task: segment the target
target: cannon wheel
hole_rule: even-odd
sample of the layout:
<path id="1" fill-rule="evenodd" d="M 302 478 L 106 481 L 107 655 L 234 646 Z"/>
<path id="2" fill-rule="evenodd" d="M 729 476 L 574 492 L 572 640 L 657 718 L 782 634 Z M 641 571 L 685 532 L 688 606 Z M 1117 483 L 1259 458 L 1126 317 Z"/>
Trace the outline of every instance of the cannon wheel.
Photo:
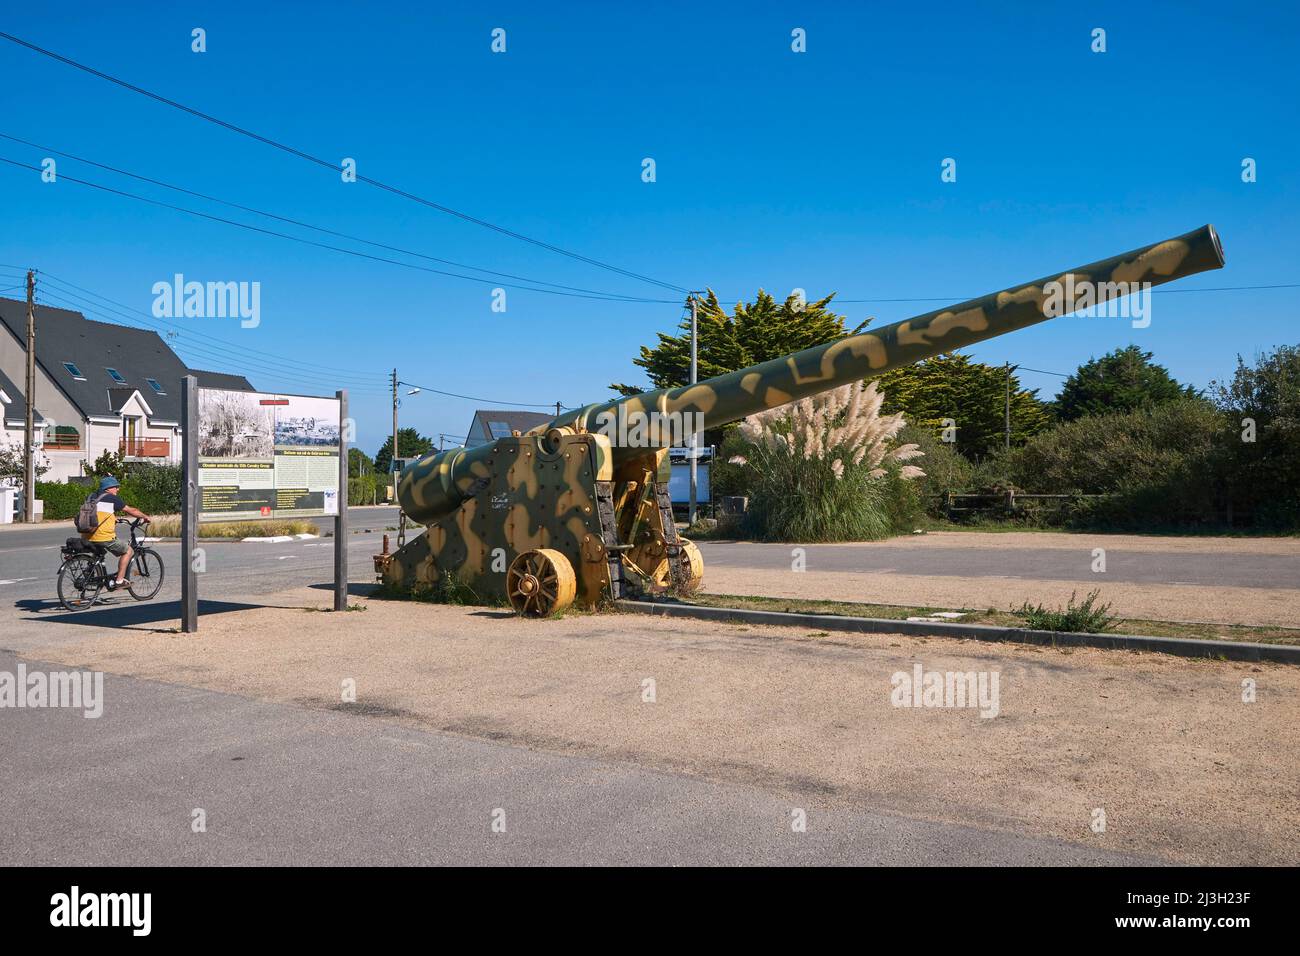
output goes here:
<path id="1" fill-rule="evenodd" d="M 576 594 L 576 577 L 571 564 L 561 552 L 551 549 L 535 549 L 520 554 L 512 563 L 507 574 L 507 592 L 511 605 L 518 614 L 531 617 L 547 617 L 558 613 L 571 604 Z"/>
<path id="2" fill-rule="evenodd" d="M 695 592 L 701 584 L 703 575 L 703 556 L 695 542 L 679 536 L 678 540 L 682 563 L 682 581 L 681 594 L 688 595 Z M 665 557 L 657 565 L 652 576 L 654 583 L 660 588 L 671 589 L 673 582 L 669 558 Z"/>
<path id="3" fill-rule="evenodd" d="M 702 554 L 695 543 L 684 538 L 679 538 L 683 568 L 683 582 L 682 591 L 686 594 L 695 593 L 702 581 L 704 564 Z"/>

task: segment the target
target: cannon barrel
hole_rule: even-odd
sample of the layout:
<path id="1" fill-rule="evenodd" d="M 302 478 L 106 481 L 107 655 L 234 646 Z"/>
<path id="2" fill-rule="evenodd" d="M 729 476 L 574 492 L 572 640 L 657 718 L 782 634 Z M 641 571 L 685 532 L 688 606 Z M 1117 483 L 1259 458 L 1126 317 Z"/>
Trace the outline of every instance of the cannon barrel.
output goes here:
<path id="1" fill-rule="evenodd" d="M 900 367 L 1179 278 L 1222 267 L 1225 261 L 1216 231 L 1210 224 L 1183 235 L 911 318 L 687 386 L 656 390 L 571 411 L 528 433 L 541 434 L 558 427 L 582 431 L 602 431 L 610 436 L 616 464 L 622 455 L 644 453 L 647 447 L 662 447 L 680 437 L 680 421 L 711 428 L 736 421 L 754 413 Z M 403 469 L 396 492 L 405 513 L 417 522 L 430 523 L 454 511 L 471 492 L 476 475 L 494 450 L 491 443 L 474 449 L 454 448 L 428 456 Z M 637 434 L 638 441 L 619 444 L 629 434 Z"/>

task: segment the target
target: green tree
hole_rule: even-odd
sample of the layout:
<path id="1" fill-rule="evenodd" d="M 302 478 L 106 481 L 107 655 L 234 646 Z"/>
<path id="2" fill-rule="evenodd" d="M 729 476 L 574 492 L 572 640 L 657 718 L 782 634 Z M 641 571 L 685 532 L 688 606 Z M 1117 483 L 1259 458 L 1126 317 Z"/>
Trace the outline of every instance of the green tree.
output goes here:
<path id="1" fill-rule="evenodd" d="M 1073 421 L 1085 415 L 1150 409 L 1168 403 L 1197 396 L 1197 391 L 1189 386 L 1181 386 L 1164 367 L 1151 362 L 1152 352 L 1145 352 L 1134 344 L 1083 363 L 1067 380 L 1054 406 L 1057 416 L 1064 421 Z"/>
<path id="2" fill-rule="evenodd" d="M 1231 381 L 1210 383 L 1210 397 L 1226 418 L 1224 425 L 1225 481 L 1234 509 L 1254 513 L 1256 525 L 1300 528 L 1300 346 L 1280 346 L 1276 351 L 1258 356 L 1254 366 L 1248 366 L 1240 356 Z"/>
<path id="3" fill-rule="evenodd" d="M 354 477 L 359 477 L 363 475 L 375 473 L 376 469 L 375 461 L 358 448 L 352 447 L 348 449 L 349 476 Z M 391 437 L 388 444 L 391 445 Z"/>
<path id="4" fill-rule="evenodd" d="M 401 428 L 398 433 L 398 457 L 405 458 L 425 455 L 432 451 L 433 443 L 431 439 L 418 433 L 415 428 Z M 374 467 L 377 472 L 386 474 L 389 470 L 392 459 L 393 437 L 389 436 L 374 457 Z"/>
<path id="5" fill-rule="evenodd" d="M 942 435 L 947 422 L 955 424 L 955 448 L 969 458 L 987 455 L 1005 446 L 1006 393 L 1008 374 L 1005 368 L 973 361 L 969 356 L 957 353 L 945 353 L 915 364 L 888 371 L 877 380 L 885 398 L 885 411 L 903 414 L 908 423 Z M 1037 398 L 1037 390 L 1023 390 L 1013 371 L 1010 375 L 1012 445 L 1019 445 L 1049 426 L 1051 418 L 1047 405 Z"/>
<path id="6" fill-rule="evenodd" d="M 699 379 L 710 378 L 842 338 L 863 328 L 867 322 L 847 331 L 844 318 L 826 308 L 835 294 L 804 304 L 794 295 L 779 303 L 761 288 L 754 303 L 737 303 L 729 316 L 711 289 L 698 307 L 699 342 L 697 359 Z M 689 382 L 690 342 L 690 315 L 679 324 L 680 334 L 658 333 L 659 343 L 653 347 L 642 346 L 634 364 L 642 368 L 654 388 L 681 387 Z M 624 384 L 611 384 L 611 388 L 623 395 L 637 394 L 644 389 Z"/>

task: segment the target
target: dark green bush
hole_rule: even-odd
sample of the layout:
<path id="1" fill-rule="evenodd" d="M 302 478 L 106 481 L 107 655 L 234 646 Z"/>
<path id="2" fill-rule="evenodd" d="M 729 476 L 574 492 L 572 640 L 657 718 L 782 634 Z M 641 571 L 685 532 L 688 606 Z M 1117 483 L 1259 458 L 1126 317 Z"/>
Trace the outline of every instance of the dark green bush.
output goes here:
<path id="1" fill-rule="evenodd" d="M 1222 486 L 1222 446 L 1226 436 L 1225 419 L 1206 401 L 1189 399 L 1135 412 L 1087 416 L 1060 425 L 980 467 L 987 477 L 996 473 L 1021 491 L 1034 493 L 1104 495 L 1101 499 L 1081 500 L 1057 512 L 1061 521 L 1073 526 L 1148 530 L 1153 528 L 1218 524 Z"/>
<path id="2" fill-rule="evenodd" d="M 73 518 L 92 489 L 83 486 L 52 482 L 38 482 L 36 484 L 36 497 L 44 503 L 44 519 L 49 520 L 65 520 Z"/>
<path id="3" fill-rule="evenodd" d="M 179 466 L 129 462 L 113 473 L 121 482 L 120 494 L 128 504 L 148 514 L 159 515 L 180 513 L 181 475 Z M 47 520 L 64 520 L 74 517 L 83 501 L 98 486 L 47 482 L 37 482 L 37 497 L 44 501 L 44 515 Z"/>
<path id="4" fill-rule="evenodd" d="M 118 476 L 122 482 L 120 494 L 127 503 L 150 515 L 175 514 L 181 510 L 182 475 L 178 465 L 161 465 L 146 463 L 132 463 L 125 466 L 125 473 Z"/>

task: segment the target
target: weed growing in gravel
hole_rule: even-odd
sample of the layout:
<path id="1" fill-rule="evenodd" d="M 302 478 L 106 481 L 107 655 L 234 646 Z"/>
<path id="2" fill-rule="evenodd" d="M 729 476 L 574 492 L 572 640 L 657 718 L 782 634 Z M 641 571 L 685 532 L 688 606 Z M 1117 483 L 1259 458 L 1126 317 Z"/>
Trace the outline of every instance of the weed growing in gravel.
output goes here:
<path id="1" fill-rule="evenodd" d="M 1024 620 L 1031 629 L 1078 633 L 1102 633 L 1113 628 L 1118 619 L 1108 613 L 1113 604 L 1096 605 L 1100 592 L 1097 588 L 1089 593 L 1083 602 L 1076 604 L 1076 591 L 1072 593 L 1066 608 L 1058 610 L 1046 609 L 1043 605 L 1031 606 L 1027 601 L 1018 609 L 1013 609 L 1012 613 Z"/>

